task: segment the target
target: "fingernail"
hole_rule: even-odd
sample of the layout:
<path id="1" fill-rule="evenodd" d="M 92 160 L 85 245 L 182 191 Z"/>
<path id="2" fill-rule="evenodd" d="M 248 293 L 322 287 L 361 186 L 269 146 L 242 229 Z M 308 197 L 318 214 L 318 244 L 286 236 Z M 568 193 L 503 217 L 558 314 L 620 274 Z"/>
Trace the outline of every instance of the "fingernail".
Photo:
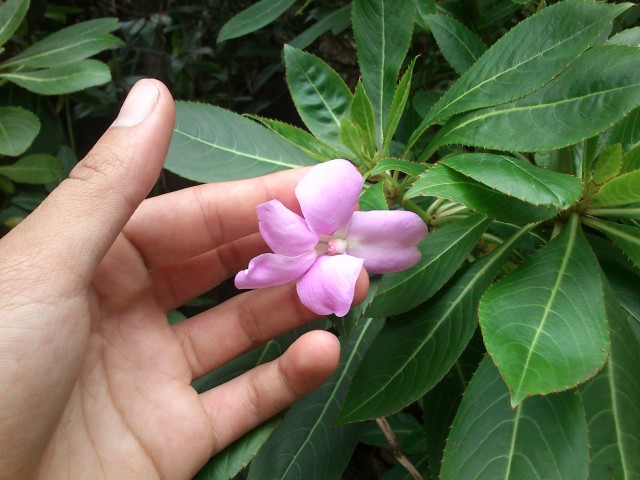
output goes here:
<path id="1" fill-rule="evenodd" d="M 145 120 L 154 109 L 159 97 L 159 92 L 153 81 L 149 80 L 139 80 L 133 87 L 129 93 L 122 106 L 117 119 L 113 122 L 112 126 L 131 127 L 139 124 Z"/>

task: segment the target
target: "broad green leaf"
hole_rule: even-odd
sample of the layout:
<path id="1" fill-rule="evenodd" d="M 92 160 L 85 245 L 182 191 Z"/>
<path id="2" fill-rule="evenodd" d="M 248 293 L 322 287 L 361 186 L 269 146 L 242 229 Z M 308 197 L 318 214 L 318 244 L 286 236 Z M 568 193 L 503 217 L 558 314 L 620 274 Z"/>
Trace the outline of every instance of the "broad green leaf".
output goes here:
<path id="1" fill-rule="evenodd" d="M 341 145 L 339 138 L 340 127 L 342 117 L 347 116 L 351 107 L 352 95 L 345 83 L 337 73 L 320 59 L 297 49 L 285 45 L 284 54 L 287 81 L 293 101 L 301 118 L 309 130 L 319 139 L 340 151 Z"/>
<path id="2" fill-rule="evenodd" d="M 111 75 L 108 66 L 98 60 L 82 60 L 77 62 L 56 67 L 32 71 L 18 71 L 10 73 L 0 73 L 0 77 L 10 81 L 34 93 L 42 95 L 60 95 L 79 91 L 87 88 L 104 84 L 111 80 Z"/>
<path id="3" fill-rule="evenodd" d="M 439 383 L 424 396 L 420 402 L 422 409 L 422 415 L 427 442 L 427 456 L 430 470 L 432 474 L 429 478 L 436 480 L 439 474 L 448 435 L 463 395 L 486 352 L 479 329 L 476 329 L 473 337 L 466 349 L 456 361 L 451 369 Z"/>
<path id="4" fill-rule="evenodd" d="M 406 445 L 405 439 L 410 438 L 422 429 L 420 422 L 412 415 L 404 413 L 399 413 L 385 418 L 389 424 L 399 443 L 404 446 Z M 379 447 L 388 447 L 389 443 L 386 437 L 376 422 L 372 421 L 366 423 L 363 428 L 360 439 L 363 444 Z"/>
<path id="5" fill-rule="evenodd" d="M 372 104 L 375 117 L 377 145 L 381 145 L 389 111 L 397 82 L 397 78 L 411 41 L 416 10 L 416 0 L 354 0 L 353 5 L 352 21 L 360 69 L 364 86 Z"/>
<path id="6" fill-rule="evenodd" d="M 640 170 L 640 144 L 625 154 L 623 158 L 622 172 L 626 173 L 631 172 L 635 170 Z"/>
<path id="7" fill-rule="evenodd" d="M 40 131 L 40 122 L 37 116 L 31 112 L 20 107 L 0 107 L 0 155 L 16 156 L 21 154 L 28 149 Z"/>
<path id="8" fill-rule="evenodd" d="M 640 269 L 640 228 L 622 224 L 604 221 L 599 219 L 591 218 L 583 218 L 582 222 L 604 234 L 625 253 L 636 266 Z"/>
<path id="9" fill-rule="evenodd" d="M 364 211 L 375 210 L 388 210 L 389 208 L 384 192 L 384 184 L 380 182 L 370 186 L 365 190 L 362 193 L 359 200 L 360 209 Z"/>
<path id="10" fill-rule="evenodd" d="M 490 287 L 484 295 L 479 305 L 479 317 L 485 344 L 511 391 L 511 403 L 514 408 L 530 395 L 550 393 L 568 389 L 588 380 L 603 366 L 609 351 L 609 335 L 604 305 L 601 272 L 597 262 L 582 231 L 577 215 L 573 215 L 560 234 L 525 260 L 517 269 Z"/>
<path id="11" fill-rule="evenodd" d="M 606 148 L 601 152 L 593 166 L 592 180 L 596 185 L 601 185 L 617 175 L 618 175 L 622 167 L 622 146 L 619 142 Z"/>
<path id="12" fill-rule="evenodd" d="M 466 391 L 452 426 L 445 450 L 441 473 L 442 480 L 480 480 L 563 479 L 586 479 L 588 474 L 589 451 L 587 425 L 585 414 L 579 395 L 574 391 L 527 399 L 514 411 L 509 404 L 509 392 L 489 356 L 485 356 Z"/>
<path id="13" fill-rule="evenodd" d="M 367 141 L 366 134 L 353 122 L 347 117 L 342 117 L 339 138 L 341 142 L 347 149 L 355 154 L 356 158 L 361 161 L 366 155 L 365 151 Z"/>
<path id="14" fill-rule="evenodd" d="M 474 109 L 491 106 L 517 99 L 539 88 L 563 70 L 584 51 L 598 40 L 604 30 L 609 27 L 613 19 L 628 8 L 630 4 L 608 5 L 587 0 L 567 0 L 550 6 L 519 23 L 492 46 L 438 101 L 410 139 L 409 144 L 414 144 L 430 125 L 441 122 L 452 115 Z"/>
<path id="15" fill-rule="evenodd" d="M 379 477 L 379 480 L 414 480 L 415 478 L 403 465 L 396 465 L 386 472 L 383 476 Z M 425 479 L 430 478 L 428 474 L 429 470 L 426 456 L 421 455 L 414 458 L 409 457 L 409 459 L 413 465 L 423 477 Z"/>
<path id="16" fill-rule="evenodd" d="M 339 31 L 343 31 L 351 25 L 351 6 L 344 6 L 328 14 L 324 17 L 316 22 L 309 28 L 297 36 L 289 42 L 289 46 L 302 50 L 306 48 L 314 42 L 319 37 L 330 30 L 334 32 Z"/>
<path id="17" fill-rule="evenodd" d="M 539 221 L 554 217 L 558 213 L 557 209 L 539 207 L 508 196 L 497 191 L 451 169 L 443 164 L 440 164 L 430 168 L 422 174 L 405 195 L 405 199 L 409 199 L 419 195 L 445 198 L 466 206 L 489 217 L 510 223 L 523 224 Z"/>
<path id="18" fill-rule="evenodd" d="M 627 45 L 631 46 L 640 47 L 640 26 L 639 26 L 624 30 L 614 35 L 608 39 L 607 44 L 614 44 Z"/>
<path id="19" fill-rule="evenodd" d="M 351 336 L 349 344 L 342 349 L 340 364 L 337 371 L 325 384 L 296 403 L 291 407 L 280 424 L 252 463 L 248 480 L 263 480 L 269 478 L 283 480 L 292 479 L 319 480 L 338 479 L 346 467 L 360 435 L 362 425 L 345 425 L 338 427 L 334 426 L 340 407 L 354 371 L 360 363 L 362 356 L 379 330 L 382 324 L 381 320 L 363 319 Z"/>
<path id="20" fill-rule="evenodd" d="M 412 177 L 417 177 L 426 170 L 426 165 L 395 158 L 385 158 L 378 162 L 370 174 L 374 176 L 386 171 L 399 171 Z"/>
<path id="21" fill-rule="evenodd" d="M 16 206 L 26 211 L 30 212 L 36 209 L 39 205 L 47 196 L 45 192 L 23 192 L 16 195 L 11 198 L 11 203 Z"/>
<path id="22" fill-rule="evenodd" d="M 614 126 L 608 139 L 609 144 L 621 143 L 624 153 L 628 152 L 640 146 L 640 108 L 637 108 Z"/>
<path id="23" fill-rule="evenodd" d="M 463 24 L 451 16 L 445 15 L 429 15 L 423 18 L 429 27 L 434 36 L 440 50 L 447 61 L 460 76 L 471 67 L 482 55 L 488 49 L 480 38 Z"/>
<path id="24" fill-rule="evenodd" d="M 351 119 L 361 130 L 365 135 L 367 149 L 373 154 L 376 150 L 376 144 L 375 140 L 376 132 L 375 119 L 372 105 L 361 81 L 357 82 L 350 113 Z"/>
<path id="25" fill-rule="evenodd" d="M 494 107 L 473 111 L 453 118 L 438 132 L 425 156 L 435 151 L 436 147 L 451 144 L 473 145 L 491 149 L 523 151 L 527 152 L 552 150 L 579 142 L 604 130 L 620 119 L 640 103 L 640 48 L 610 45 L 591 48 L 556 78 L 535 92 L 516 101 Z"/>
<path id="26" fill-rule="evenodd" d="M 580 199 L 583 189 L 582 183 L 578 178 L 534 166 L 529 163 L 508 156 L 485 153 L 470 153 L 456 155 L 448 157 L 441 162 L 460 173 L 477 181 L 497 191 L 532 205 L 565 209 L 576 203 Z"/>
<path id="27" fill-rule="evenodd" d="M 12 165 L 0 166 L 0 173 L 15 182 L 29 184 L 43 184 L 49 182 L 58 178 L 62 171 L 62 166 L 59 160 L 54 156 L 47 154 L 31 154 L 20 159 Z"/>
<path id="28" fill-rule="evenodd" d="M 475 215 L 453 223 L 430 234 L 418 245 L 422 255 L 420 261 L 412 267 L 401 272 L 383 275 L 376 296 L 366 311 L 367 316 L 382 317 L 399 314 L 408 311 L 424 302 L 432 296 L 450 279 L 477 244 L 481 236 L 491 222 L 480 215 Z"/>
<path id="29" fill-rule="evenodd" d="M 387 156 L 395 133 L 402 118 L 409 97 L 412 79 L 413 70 L 416 62 L 415 58 L 409 65 L 405 73 L 402 77 L 395 90 L 390 107 L 387 119 L 387 124 L 384 130 L 382 147 L 381 151 L 383 156 Z"/>
<path id="30" fill-rule="evenodd" d="M 11 37 L 21 23 L 29 7 L 29 0 L 6 0 L 0 7 L 0 46 L 5 44 Z"/>
<path id="31" fill-rule="evenodd" d="M 355 375 L 339 419 L 340 424 L 385 416 L 398 411 L 419 398 L 442 379 L 454 364 L 472 337 L 477 325 L 477 304 L 484 290 L 489 286 L 508 258 L 515 243 L 529 228 L 524 228 L 491 253 L 477 260 L 451 281 L 437 297 L 415 309 L 388 322 L 365 355 L 361 365 Z"/>
<path id="32" fill-rule="evenodd" d="M 295 0 L 260 0 L 238 14 L 228 21 L 222 28 L 217 39 L 218 43 L 245 35 L 253 32 L 269 24 L 275 20 L 288 10 L 295 2 Z"/>
<path id="33" fill-rule="evenodd" d="M 263 124 L 263 125 L 303 151 L 310 157 L 318 161 L 324 161 L 343 157 L 343 154 L 325 144 L 306 131 L 287 123 L 250 114 L 246 116 Z"/>
<path id="34" fill-rule="evenodd" d="M 611 354 L 603 370 L 592 380 L 580 388 L 582 398 L 587 416 L 590 438 L 590 479 L 618 478 L 623 479 L 640 478 L 640 409 L 640 344 L 634 335 L 627 320 L 627 313 L 622 309 L 610 287 L 605 287 L 605 296 L 607 312 L 611 328 Z"/>
<path id="35" fill-rule="evenodd" d="M 117 27 L 117 18 L 102 18 L 79 23 L 65 28 L 54 33 L 29 47 L 19 54 L 2 63 L 0 67 L 14 69 L 30 69 L 56 67 L 67 64 L 74 63 L 92 56 L 113 46 L 122 45 L 122 41 L 109 33 Z"/>
<path id="36" fill-rule="evenodd" d="M 183 177 L 200 182 L 227 181 L 261 176 L 281 170 L 316 164 L 315 160 L 305 155 L 302 151 L 269 130 L 250 120 L 227 110 L 210 105 L 186 102 L 176 102 L 176 120 L 171 144 L 164 167 Z"/>
<path id="37" fill-rule="evenodd" d="M 602 185 L 596 193 L 591 198 L 591 206 L 596 207 L 600 207 L 617 206 L 640 202 L 640 170 L 634 170 L 611 179 Z"/>
<path id="38" fill-rule="evenodd" d="M 268 439 L 281 419 L 276 416 L 256 428 L 214 456 L 198 473 L 192 480 L 230 480 L 251 462 Z"/>

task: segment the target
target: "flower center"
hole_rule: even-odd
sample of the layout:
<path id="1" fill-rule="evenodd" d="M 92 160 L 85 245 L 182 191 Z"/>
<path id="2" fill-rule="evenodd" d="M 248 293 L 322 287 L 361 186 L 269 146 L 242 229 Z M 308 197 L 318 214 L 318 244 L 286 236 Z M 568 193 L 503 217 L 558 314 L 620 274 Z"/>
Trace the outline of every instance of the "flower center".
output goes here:
<path id="1" fill-rule="evenodd" d="M 326 235 L 322 235 L 316 247 L 316 253 L 319 255 L 330 255 L 330 256 L 343 254 L 346 253 L 348 242 L 345 238 L 337 238 L 333 236 Z"/>

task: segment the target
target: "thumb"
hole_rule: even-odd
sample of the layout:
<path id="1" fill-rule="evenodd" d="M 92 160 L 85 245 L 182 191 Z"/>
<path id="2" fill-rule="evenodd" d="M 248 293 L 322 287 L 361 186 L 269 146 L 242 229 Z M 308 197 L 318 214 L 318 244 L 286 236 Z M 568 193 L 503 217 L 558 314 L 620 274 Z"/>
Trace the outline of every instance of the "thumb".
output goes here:
<path id="1" fill-rule="evenodd" d="M 127 97 L 117 118 L 86 157 L 77 164 L 70 174 L 35 211 L 13 230 L 5 239 L 23 249 L 26 242 L 29 247 L 29 253 L 43 267 L 73 269 L 86 280 L 90 277 L 133 213 L 152 188 L 160 173 L 169 145 L 174 122 L 174 104 L 170 93 L 162 83 L 156 80 L 145 79 L 136 83 Z"/>

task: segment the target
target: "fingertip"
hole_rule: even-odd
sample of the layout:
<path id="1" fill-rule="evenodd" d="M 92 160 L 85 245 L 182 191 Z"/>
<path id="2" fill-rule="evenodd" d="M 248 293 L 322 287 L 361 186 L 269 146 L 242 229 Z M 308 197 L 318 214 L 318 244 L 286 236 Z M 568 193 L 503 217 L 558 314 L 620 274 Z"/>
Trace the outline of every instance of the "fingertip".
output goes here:
<path id="1" fill-rule="evenodd" d="M 288 379 L 288 383 L 297 394 L 303 395 L 316 388 L 327 380 L 334 372 L 338 365 L 340 357 L 340 343 L 337 337 L 329 332 L 318 330 L 306 333 L 293 343 L 284 355 L 282 364 L 284 372 Z"/>
<path id="2" fill-rule="evenodd" d="M 355 286 L 353 306 L 358 305 L 364 301 L 368 293 L 370 285 L 369 277 L 368 273 L 364 267 L 361 270 Z"/>

